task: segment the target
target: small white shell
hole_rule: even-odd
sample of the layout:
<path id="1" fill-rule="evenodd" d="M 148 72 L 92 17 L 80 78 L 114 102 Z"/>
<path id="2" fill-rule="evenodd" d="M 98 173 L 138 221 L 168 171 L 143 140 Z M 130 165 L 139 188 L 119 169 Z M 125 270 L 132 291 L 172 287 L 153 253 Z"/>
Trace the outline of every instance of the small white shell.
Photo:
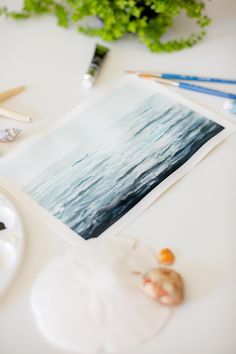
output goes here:
<path id="1" fill-rule="evenodd" d="M 10 128 L 6 129 L 1 129 L 0 132 L 0 142 L 4 142 L 5 143 L 14 141 L 19 134 L 20 134 L 21 130 L 22 129 L 13 128 Z"/>

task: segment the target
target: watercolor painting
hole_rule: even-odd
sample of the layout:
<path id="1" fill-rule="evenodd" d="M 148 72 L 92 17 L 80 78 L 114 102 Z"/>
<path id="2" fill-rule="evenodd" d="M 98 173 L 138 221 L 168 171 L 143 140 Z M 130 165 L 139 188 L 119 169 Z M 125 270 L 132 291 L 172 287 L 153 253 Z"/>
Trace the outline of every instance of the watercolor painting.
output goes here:
<path id="1" fill-rule="evenodd" d="M 86 143 L 76 140 L 72 136 L 77 131 L 77 136 L 83 136 L 80 132 L 81 125 L 74 119 L 63 132 L 65 137 L 64 141 L 51 142 L 52 146 L 52 161 L 46 164 L 43 169 L 34 173 L 31 179 L 22 178 L 22 189 L 43 207 L 85 239 L 97 237 L 122 217 L 154 189 L 178 169 L 187 161 L 205 144 L 225 128 L 221 125 L 162 94 L 149 92 L 144 94 L 141 89 L 137 94 L 134 87 L 130 84 L 107 97 L 93 108 L 93 114 L 88 110 L 83 112 L 83 116 L 88 118 L 92 114 L 103 117 L 103 123 L 92 133 L 92 121 L 89 129 L 82 133 Z M 31 149 L 31 169 L 43 159 L 43 152 L 39 157 L 39 152 L 34 155 Z M 62 154 L 62 147 L 58 154 L 56 146 L 65 144 L 65 150 L 69 141 L 73 141 L 70 149 Z M 38 143 L 33 151 L 42 150 L 45 142 L 48 150 L 48 139 Z M 61 129 L 51 134 L 55 138 L 56 134 L 63 134 Z M 110 100 L 110 107 L 104 107 L 106 101 Z"/>

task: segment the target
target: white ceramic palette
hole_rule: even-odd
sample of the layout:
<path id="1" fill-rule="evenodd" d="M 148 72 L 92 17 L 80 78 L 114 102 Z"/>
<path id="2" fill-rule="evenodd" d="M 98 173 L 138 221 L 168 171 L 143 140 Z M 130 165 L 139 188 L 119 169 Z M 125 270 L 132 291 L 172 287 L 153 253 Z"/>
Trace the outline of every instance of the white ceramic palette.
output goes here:
<path id="1" fill-rule="evenodd" d="M 6 289 L 10 284 L 14 277 L 20 265 L 21 261 L 23 257 L 24 243 L 24 235 L 22 222 L 18 213 L 15 208 L 12 204 L 7 197 L 0 192 L 0 221 L 1 225 L 0 236 L 0 297 Z"/>

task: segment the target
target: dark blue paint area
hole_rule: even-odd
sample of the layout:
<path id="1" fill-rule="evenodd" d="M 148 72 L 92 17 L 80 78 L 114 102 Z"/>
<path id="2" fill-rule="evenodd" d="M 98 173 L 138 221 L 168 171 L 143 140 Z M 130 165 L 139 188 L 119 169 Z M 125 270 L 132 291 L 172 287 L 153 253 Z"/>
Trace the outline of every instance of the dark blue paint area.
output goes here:
<path id="1" fill-rule="evenodd" d="M 160 95 L 155 95 L 145 100 L 131 113 L 120 117 L 112 127 L 108 125 L 99 138 L 93 150 L 82 154 L 79 147 L 67 156 L 46 170 L 36 179 L 24 188 L 38 203 L 80 235 L 86 239 L 96 237 L 123 216 L 151 191 L 186 162 L 208 141 L 224 129 L 222 126 L 193 111 L 171 100 L 164 98 Z"/>

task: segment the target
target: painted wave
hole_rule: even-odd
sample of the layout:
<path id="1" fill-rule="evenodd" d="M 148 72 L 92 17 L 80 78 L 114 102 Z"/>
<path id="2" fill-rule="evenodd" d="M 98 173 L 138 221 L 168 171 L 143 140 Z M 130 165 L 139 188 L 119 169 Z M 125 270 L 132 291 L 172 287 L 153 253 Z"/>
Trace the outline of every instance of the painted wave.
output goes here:
<path id="1" fill-rule="evenodd" d="M 81 154 L 80 147 L 49 168 L 24 188 L 38 203 L 80 235 L 86 239 L 98 236 L 134 206 L 154 188 L 182 165 L 200 148 L 210 139 L 217 134 L 224 128 L 218 124 L 190 110 L 186 107 L 169 100 L 166 104 L 162 105 L 162 97 L 158 94 L 144 100 L 133 112 L 122 117 L 111 127 L 107 127 L 99 138 L 93 151 Z"/>

